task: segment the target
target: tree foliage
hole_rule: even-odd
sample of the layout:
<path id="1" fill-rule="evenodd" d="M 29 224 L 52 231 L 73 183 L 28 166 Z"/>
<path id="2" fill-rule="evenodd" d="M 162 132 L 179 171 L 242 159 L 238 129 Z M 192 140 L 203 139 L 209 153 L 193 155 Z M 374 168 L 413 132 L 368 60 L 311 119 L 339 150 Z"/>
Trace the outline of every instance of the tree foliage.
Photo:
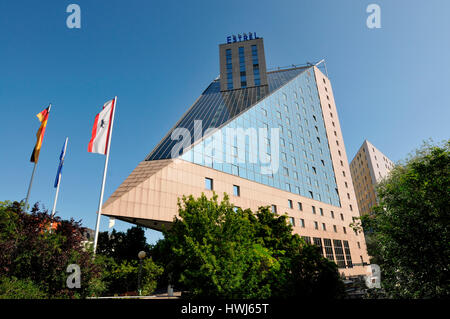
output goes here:
<path id="1" fill-rule="evenodd" d="M 450 189 L 450 142 L 446 142 L 442 147 L 426 145 L 417 151 L 415 156 L 408 159 L 405 163 L 397 165 L 391 172 L 389 176 L 376 187 L 380 202 L 374 209 L 374 214 L 362 216 L 362 224 L 369 242 L 368 252 L 380 266 L 382 273 L 382 284 L 388 296 L 394 298 L 423 298 L 450 297 L 450 231 L 449 227 L 450 217 L 449 207 Z"/>
<path id="2" fill-rule="evenodd" d="M 30 214 L 24 212 L 22 204 L 17 202 L 1 202 L 0 207 L 0 275 L 6 285 L 26 285 L 32 282 L 49 297 L 53 298 L 84 297 L 98 292 L 91 288 L 99 286 L 89 284 L 99 278 L 101 269 L 92 260 L 92 253 L 84 249 L 81 223 L 73 220 L 65 220 L 55 217 L 53 221 L 57 226 L 55 230 L 49 232 L 51 220 L 47 210 L 40 209 L 37 203 L 33 207 Z M 66 284 L 68 274 L 66 270 L 69 264 L 77 264 L 81 271 L 81 289 L 69 289 Z"/>
<path id="3" fill-rule="evenodd" d="M 143 228 L 138 226 L 135 226 L 124 232 L 113 230 L 110 234 L 106 232 L 99 233 L 96 259 L 98 263 L 102 265 L 103 270 L 102 277 L 102 281 L 107 285 L 103 295 L 126 294 L 137 294 L 138 288 L 139 264 L 137 255 L 141 251 L 146 251 L 147 257 L 142 261 L 141 284 L 142 295 L 150 295 L 155 289 L 159 278 L 163 271 L 162 267 L 155 264 L 149 255 L 150 247 L 146 242 L 145 234 Z"/>
<path id="4" fill-rule="evenodd" d="M 255 215 L 251 210 L 234 209 L 227 196 L 219 203 L 215 194 L 211 200 L 203 194 L 200 198 L 184 197 L 179 203 L 179 218 L 175 217 L 173 225 L 170 229 L 164 231 L 165 238 L 157 243 L 152 253 L 156 261 L 164 265 L 164 279 L 189 293 L 190 297 L 245 298 L 294 297 L 337 297 L 342 295 L 342 284 L 335 264 L 322 257 L 316 247 L 307 244 L 297 235 L 292 235 L 292 227 L 287 221 L 287 217 L 271 213 L 267 207 L 261 207 Z"/>
<path id="5" fill-rule="evenodd" d="M 98 238 L 97 253 L 105 256 L 112 257 L 116 262 L 136 260 L 139 251 L 149 251 L 150 247 L 146 242 L 145 233 L 143 228 L 139 226 L 133 226 L 125 232 L 116 231 L 114 228 L 111 233 L 105 232 L 100 232 Z"/>

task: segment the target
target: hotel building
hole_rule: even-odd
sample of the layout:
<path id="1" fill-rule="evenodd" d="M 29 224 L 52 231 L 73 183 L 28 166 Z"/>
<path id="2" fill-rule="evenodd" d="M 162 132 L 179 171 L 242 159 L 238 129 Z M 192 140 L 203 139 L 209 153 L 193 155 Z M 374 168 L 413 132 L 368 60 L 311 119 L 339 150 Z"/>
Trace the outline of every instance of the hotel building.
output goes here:
<path id="1" fill-rule="evenodd" d="M 250 34 L 244 36 L 242 41 L 235 39 L 219 46 L 220 76 L 209 85 L 168 133 L 118 188 L 103 205 L 103 214 L 128 222 L 157 230 L 170 225 L 177 213 L 177 200 L 184 195 L 200 196 L 203 192 L 210 198 L 216 192 L 221 199 L 224 193 L 229 194 L 232 204 L 243 209 L 249 208 L 255 211 L 261 206 L 268 206 L 279 214 L 287 214 L 294 230 L 308 242 L 320 247 L 322 255 L 336 262 L 341 272 L 347 275 L 364 275 L 368 259 L 364 235 L 355 233 L 349 225 L 359 214 L 344 143 L 330 81 L 320 69 L 324 64 L 297 66 L 266 71 L 263 39 Z M 255 141 L 251 130 L 258 132 L 258 149 L 251 147 Z M 242 132 L 231 137 L 229 131 Z"/>
<path id="2" fill-rule="evenodd" d="M 389 174 L 390 170 L 394 167 L 394 163 L 388 158 L 372 144 L 369 141 L 365 140 L 350 164 L 350 168 L 351 174 L 359 209 L 361 215 L 370 213 L 373 206 L 377 204 L 378 200 L 375 187 L 378 182 Z"/>

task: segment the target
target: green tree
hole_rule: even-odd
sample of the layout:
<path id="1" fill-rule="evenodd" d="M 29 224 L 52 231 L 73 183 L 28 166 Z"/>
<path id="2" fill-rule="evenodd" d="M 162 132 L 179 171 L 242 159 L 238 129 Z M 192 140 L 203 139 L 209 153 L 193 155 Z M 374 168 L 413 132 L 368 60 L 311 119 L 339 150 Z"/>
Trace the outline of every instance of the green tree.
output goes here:
<path id="1" fill-rule="evenodd" d="M 84 297 L 99 293 L 100 286 L 97 281 L 100 276 L 101 268 L 92 261 L 92 252 L 83 248 L 83 228 L 80 223 L 73 220 L 65 220 L 55 217 L 53 221 L 57 228 L 49 233 L 50 223 L 50 216 L 46 210 L 41 210 L 36 202 L 30 214 L 23 211 L 23 204 L 16 202 L 2 202 L 0 206 L 0 275 L 3 279 L 3 283 L 9 287 L 28 286 L 32 283 L 49 298 L 65 298 Z M 66 284 L 68 274 L 66 270 L 69 264 L 77 264 L 81 271 L 81 289 L 69 289 Z"/>
<path id="2" fill-rule="evenodd" d="M 98 239 L 97 253 L 105 256 L 112 257 L 116 262 L 137 260 L 139 251 L 149 251 L 150 247 L 146 242 L 145 233 L 143 228 L 139 226 L 133 226 L 125 232 L 118 232 L 114 229 L 110 234 L 107 232 L 100 232 Z"/>
<path id="3" fill-rule="evenodd" d="M 165 269 L 165 280 L 189 292 L 190 297 L 247 298 L 289 297 L 302 296 L 313 297 L 322 294 L 335 297 L 342 293 L 342 284 L 335 264 L 322 257 L 316 247 L 307 244 L 297 235 L 292 235 L 292 227 L 287 222 L 286 216 L 279 216 L 270 212 L 267 207 L 260 208 L 255 215 L 249 210 L 235 209 L 226 196 L 220 204 L 215 194 L 211 200 L 203 194 L 200 198 L 184 197 L 179 203 L 179 218 L 175 217 L 173 225 L 170 229 L 164 231 L 165 238 L 157 243 L 152 253 L 156 261 L 163 264 Z"/>
<path id="4" fill-rule="evenodd" d="M 271 252 L 272 257 L 276 259 L 280 266 L 276 271 L 272 271 L 269 277 L 269 281 L 271 289 L 271 296 L 281 298 L 299 297 L 316 298 L 339 298 L 344 296 L 344 287 L 338 271 L 337 265 L 333 262 L 321 256 L 318 246 L 308 244 L 296 234 L 292 234 L 292 225 L 287 221 L 288 215 L 278 216 L 270 211 L 268 207 L 260 207 L 256 213 L 256 218 L 252 218 L 256 234 L 254 238 Z"/>
<path id="5" fill-rule="evenodd" d="M 145 234 L 143 228 L 139 226 L 133 226 L 125 232 L 118 232 L 114 230 L 109 234 L 106 232 L 100 232 L 97 249 L 97 261 L 103 268 L 103 272 L 102 279 L 107 288 L 103 295 L 109 295 L 129 293 L 137 294 L 138 286 L 139 260 L 137 256 L 140 251 L 145 251 L 149 256 L 150 247 L 146 242 Z M 142 292 L 145 295 L 151 294 L 157 286 L 157 282 L 163 271 L 162 267 L 155 264 L 151 258 L 147 258 L 142 261 L 142 272 L 141 276 Z"/>
<path id="6" fill-rule="evenodd" d="M 450 185 L 450 140 L 442 146 L 425 145 L 404 163 L 398 165 L 391 171 L 390 175 L 377 186 L 377 192 L 380 201 L 378 206 L 374 207 L 374 213 L 362 217 L 362 224 L 369 242 L 368 252 L 380 266 L 382 273 L 382 285 L 389 298 L 440 298 L 450 296 L 450 238 L 449 227 L 450 215 L 449 211 Z"/>

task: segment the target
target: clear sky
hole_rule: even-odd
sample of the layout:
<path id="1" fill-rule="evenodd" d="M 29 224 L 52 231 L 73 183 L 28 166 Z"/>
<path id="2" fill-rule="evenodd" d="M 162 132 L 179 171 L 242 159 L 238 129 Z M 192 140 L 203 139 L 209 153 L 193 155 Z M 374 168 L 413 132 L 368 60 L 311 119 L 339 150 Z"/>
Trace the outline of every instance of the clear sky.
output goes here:
<path id="1" fill-rule="evenodd" d="M 430 137 L 437 142 L 450 137 L 450 80 L 448 75 L 450 68 L 450 0 L 413 1 L 409 0 L 383 1 L 344 0 L 250 1 L 233 1 L 55 0 L 38 1 L 4 0 L 0 3 L 0 107 L 2 118 L 0 129 L 0 200 L 20 200 L 25 198 L 33 166 L 29 161 L 39 123 L 35 115 L 52 102 L 52 107 L 31 195 L 31 203 L 38 201 L 51 210 L 55 190 L 53 186 L 61 148 L 66 135 L 69 141 L 57 210 L 62 218 L 82 219 L 83 225 L 94 229 L 104 161 L 104 156 L 87 152 L 93 121 L 103 103 L 117 95 L 118 100 L 105 195 L 105 200 L 155 146 L 208 85 L 219 73 L 218 45 L 225 42 L 228 35 L 252 31 L 264 38 L 267 66 L 273 67 L 317 61 L 325 57 L 335 97 L 349 161 L 366 138 L 395 162 L 400 160 Z M 81 29 L 69 29 L 66 25 L 66 7 L 73 2 L 81 7 Z M 366 8 L 373 2 L 381 7 L 381 29 L 368 29 Z M 161 236 L 157 232 L 147 231 L 148 242 L 153 242 Z M 116 221 L 116 230 L 125 230 L 131 225 Z M 108 218 L 103 216 L 100 231 L 108 230 Z"/>

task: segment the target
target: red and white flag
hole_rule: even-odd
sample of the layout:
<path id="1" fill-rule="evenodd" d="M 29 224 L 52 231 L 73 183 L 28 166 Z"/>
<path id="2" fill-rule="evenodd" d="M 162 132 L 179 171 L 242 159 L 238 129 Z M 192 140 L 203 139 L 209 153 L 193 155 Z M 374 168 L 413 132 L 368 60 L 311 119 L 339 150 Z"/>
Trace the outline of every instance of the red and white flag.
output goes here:
<path id="1" fill-rule="evenodd" d="M 88 152 L 102 154 L 107 155 L 108 144 L 110 139 L 111 129 L 115 104 L 115 98 L 105 103 L 101 112 L 96 115 L 95 121 L 93 126 L 91 139 L 88 146 Z"/>

